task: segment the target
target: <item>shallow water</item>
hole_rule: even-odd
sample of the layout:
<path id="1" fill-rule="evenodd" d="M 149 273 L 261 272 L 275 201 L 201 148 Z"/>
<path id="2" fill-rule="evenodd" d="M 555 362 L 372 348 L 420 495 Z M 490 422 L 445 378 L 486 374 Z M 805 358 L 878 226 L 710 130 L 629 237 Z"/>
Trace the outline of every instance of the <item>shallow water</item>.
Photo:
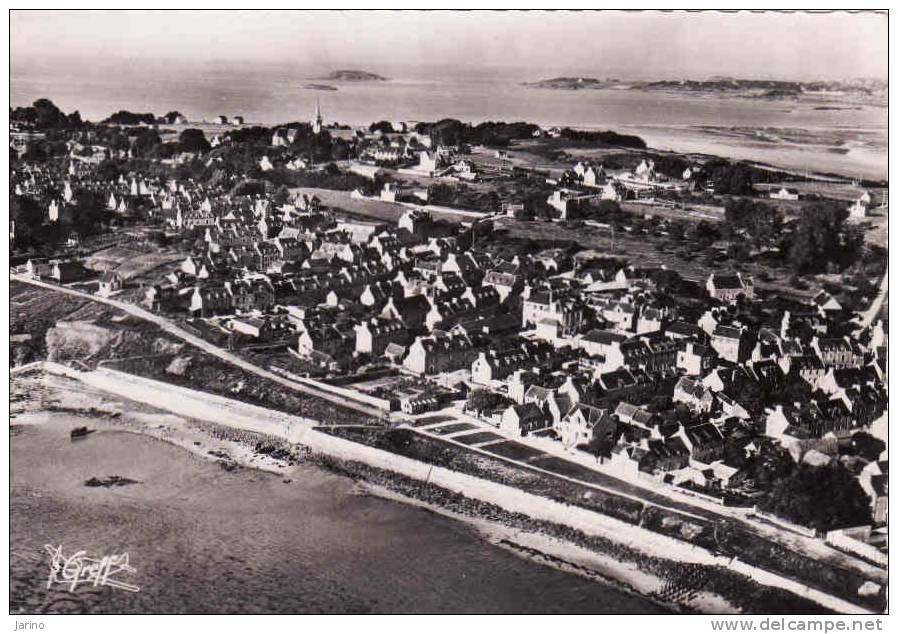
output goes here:
<path id="1" fill-rule="evenodd" d="M 298 467 L 288 482 L 271 474 L 245 469 L 229 472 L 188 452 L 152 438 L 121 432 L 100 431 L 76 443 L 69 439 L 65 421 L 18 428 L 11 438 L 11 612 L 171 613 L 371 613 L 657 613 L 659 608 L 645 599 L 528 561 L 484 541 L 465 524 L 407 505 L 359 494 L 351 480 L 310 467 Z M 137 573 L 120 577 L 141 587 L 136 594 L 112 588 L 82 586 L 73 593 L 59 585 L 46 589 L 49 560 L 44 544 L 61 545 L 65 555 L 84 549 L 94 557 L 127 552 Z M 86 478 L 116 474 L 138 480 L 140 484 L 109 489 L 83 487 Z"/>

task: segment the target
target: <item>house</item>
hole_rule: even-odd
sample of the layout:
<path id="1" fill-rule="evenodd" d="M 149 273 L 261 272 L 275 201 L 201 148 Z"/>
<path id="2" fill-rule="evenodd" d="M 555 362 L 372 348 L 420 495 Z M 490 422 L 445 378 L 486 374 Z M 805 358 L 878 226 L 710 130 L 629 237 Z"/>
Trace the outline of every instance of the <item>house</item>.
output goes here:
<path id="1" fill-rule="evenodd" d="M 708 422 L 679 429 L 679 436 L 690 452 L 692 459 L 702 463 L 708 464 L 722 459 L 724 454 L 725 440 L 718 427 L 712 423 Z"/>
<path id="2" fill-rule="evenodd" d="M 652 430 L 656 425 L 656 417 L 645 409 L 622 400 L 615 409 L 614 414 L 620 422 L 626 425 L 635 426 L 647 431 Z"/>
<path id="3" fill-rule="evenodd" d="M 406 212 L 399 218 L 398 225 L 399 230 L 404 229 L 414 236 L 420 238 L 426 238 L 429 233 L 433 223 L 430 213 L 426 211 L 418 209 L 414 209 Z"/>
<path id="4" fill-rule="evenodd" d="M 542 430 L 551 428 L 551 419 L 536 405 L 532 403 L 511 405 L 503 413 L 499 427 L 504 431 L 520 436 L 524 436 Z"/>
<path id="5" fill-rule="evenodd" d="M 410 371 L 421 375 L 455 371 L 470 366 L 477 354 L 477 348 L 472 340 L 468 336 L 461 334 L 440 333 L 424 337 L 420 336 L 409 346 L 408 353 L 403 362 L 404 367 Z"/>
<path id="6" fill-rule="evenodd" d="M 753 279 L 749 276 L 744 276 L 738 272 L 734 274 L 720 274 L 712 273 L 709 277 L 706 284 L 707 290 L 711 297 L 721 301 L 731 303 L 735 302 L 741 294 L 747 299 L 753 299 L 754 295 Z"/>
<path id="7" fill-rule="evenodd" d="M 46 277 L 49 277 L 52 270 L 52 264 L 49 262 L 42 262 L 35 259 L 29 259 L 26 263 L 26 271 L 31 278 L 39 280 Z"/>
<path id="8" fill-rule="evenodd" d="M 65 284 L 83 279 L 88 274 L 84 267 L 79 261 L 71 260 L 66 261 L 52 261 L 49 273 L 50 278 L 60 284 Z"/>
<path id="9" fill-rule="evenodd" d="M 225 314 L 231 311 L 231 296 L 225 286 L 207 285 L 205 286 L 196 286 L 191 294 L 188 306 L 188 312 L 194 315 L 202 317 L 206 317 L 217 314 Z"/>
<path id="10" fill-rule="evenodd" d="M 842 311 L 842 306 L 831 294 L 824 290 L 821 290 L 812 300 L 813 305 L 820 311 L 821 315 L 825 316 L 830 313 L 837 313 Z"/>
<path id="11" fill-rule="evenodd" d="M 215 122 L 220 125 L 224 125 L 228 124 L 228 118 L 223 115 L 219 115 L 215 118 Z"/>
<path id="12" fill-rule="evenodd" d="M 822 338 L 812 337 L 811 348 L 816 351 L 824 365 L 839 369 L 844 368 L 861 368 L 864 364 L 864 352 L 856 342 L 846 336 L 841 338 Z"/>
<path id="13" fill-rule="evenodd" d="M 623 357 L 619 346 L 629 338 L 625 335 L 606 330 L 594 329 L 579 338 L 579 343 L 581 348 L 590 356 L 598 356 L 608 358 L 616 354 L 620 357 L 620 361 L 615 367 L 610 369 L 615 369 L 623 364 Z"/>
<path id="14" fill-rule="evenodd" d="M 790 188 L 782 187 L 777 190 L 771 190 L 768 195 L 770 199 L 787 200 L 798 200 L 800 196 L 799 192 L 797 190 Z"/>
<path id="15" fill-rule="evenodd" d="M 709 389 L 705 388 L 701 381 L 684 376 L 679 379 L 674 388 L 673 397 L 673 401 L 684 403 L 692 409 L 698 412 L 709 412 L 714 402 L 714 398 L 713 394 Z"/>
<path id="16" fill-rule="evenodd" d="M 706 345 L 697 343 L 693 341 L 681 341 L 681 346 L 677 353 L 676 360 L 676 368 L 683 371 L 689 376 L 698 376 L 702 375 L 711 368 L 714 362 L 714 354 L 713 349 Z"/>
<path id="17" fill-rule="evenodd" d="M 388 182 L 384 184 L 380 193 L 380 200 L 386 202 L 396 203 L 398 200 L 404 193 L 403 189 L 399 186 L 392 182 Z"/>
<path id="18" fill-rule="evenodd" d="M 748 358 L 748 352 L 747 339 L 742 329 L 729 326 L 718 325 L 714 330 L 711 336 L 711 347 L 716 351 L 720 358 L 735 363 L 740 363 L 744 361 Z"/>
<path id="19" fill-rule="evenodd" d="M 119 275 L 113 271 L 106 271 L 100 279 L 97 294 L 103 296 L 107 296 L 121 289 L 123 285 L 123 280 L 120 275 Z"/>
<path id="20" fill-rule="evenodd" d="M 856 201 L 848 208 L 849 216 L 853 218 L 865 218 L 867 213 L 867 203 L 861 198 Z"/>
<path id="21" fill-rule="evenodd" d="M 351 330 L 340 328 L 330 324 L 316 324 L 304 329 L 300 334 L 297 341 L 297 350 L 301 356 L 314 357 L 313 353 L 326 355 L 338 363 L 351 355 L 354 348 L 354 339 L 350 334 Z"/>
<path id="22" fill-rule="evenodd" d="M 559 211 L 561 220 L 566 220 L 576 216 L 577 211 L 584 209 L 595 196 L 591 194 L 583 194 L 575 190 L 563 188 L 555 190 L 546 200 L 548 205 Z"/>
<path id="23" fill-rule="evenodd" d="M 648 440 L 649 458 L 645 463 L 640 465 L 640 469 L 655 473 L 672 471 L 684 468 L 688 465 L 690 452 L 683 440 L 677 436 L 673 436 L 665 440 L 657 439 Z"/>
<path id="24" fill-rule="evenodd" d="M 501 302 L 503 302 L 514 292 L 518 290 L 522 279 L 520 275 L 495 269 L 491 269 L 486 272 L 482 284 L 484 286 L 490 286 L 496 289 Z"/>
<path id="25" fill-rule="evenodd" d="M 571 448 L 592 443 L 601 444 L 612 443 L 616 430 L 616 420 L 606 409 L 600 409 L 584 403 L 575 403 L 564 417 L 553 427 L 566 448 Z"/>
<path id="26" fill-rule="evenodd" d="M 557 328 L 557 336 L 570 336 L 576 334 L 579 330 L 584 318 L 583 306 L 576 300 L 566 297 L 555 298 L 551 290 L 534 292 L 524 299 L 522 307 L 522 328 L 532 327 L 542 323 L 554 324 Z M 549 339 L 555 339 L 551 335 Z"/>
<path id="27" fill-rule="evenodd" d="M 389 345 L 395 343 L 404 345 L 408 339 L 408 332 L 399 321 L 373 318 L 355 326 L 356 337 L 355 342 L 355 352 L 366 353 L 374 357 L 382 356 Z"/>

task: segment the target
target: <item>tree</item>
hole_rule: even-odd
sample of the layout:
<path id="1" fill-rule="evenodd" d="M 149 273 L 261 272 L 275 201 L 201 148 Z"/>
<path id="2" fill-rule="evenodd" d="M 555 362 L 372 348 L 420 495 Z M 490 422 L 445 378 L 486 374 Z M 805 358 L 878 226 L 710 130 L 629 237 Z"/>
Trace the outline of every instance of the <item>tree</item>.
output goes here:
<path id="1" fill-rule="evenodd" d="M 726 194 L 742 196 L 749 196 L 753 195 L 754 172 L 751 167 L 743 163 L 731 163 L 723 159 L 715 159 L 706 163 L 701 172 L 714 183 L 714 194 Z"/>
<path id="2" fill-rule="evenodd" d="M 534 219 L 534 213 L 532 208 L 525 204 L 523 204 L 514 211 L 514 218 L 519 220 L 530 221 Z"/>
<path id="3" fill-rule="evenodd" d="M 748 235 L 752 243 L 759 249 L 772 243 L 781 236 L 783 217 L 781 212 L 773 206 L 747 198 L 735 198 L 727 201 L 725 208 L 725 216 L 727 223 L 735 229 L 741 229 Z"/>
<path id="4" fill-rule="evenodd" d="M 392 124 L 390 122 L 383 120 L 373 123 L 369 127 L 369 131 L 373 133 L 373 132 L 380 131 L 384 133 L 393 133 L 394 131 Z"/>
<path id="5" fill-rule="evenodd" d="M 841 204 L 815 204 L 806 208 L 796 223 L 793 240 L 789 253 L 789 261 L 792 268 L 798 274 L 826 272 L 831 266 L 843 268 L 853 263 L 862 251 L 863 235 L 844 225 L 849 213 Z"/>
<path id="6" fill-rule="evenodd" d="M 469 392 L 466 404 L 466 409 L 474 412 L 478 415 L 492 412 L 506 401 L 503 397 L 487 389 L 475 389 Z"/>
<path id="7" fill-rule="evenodd" d="M 811 527 L 823 532 L 840 528 L 869 524 L 871 520 L 870 499 L 860 486 L 858 480 L 840 463 L 836 462 L 831 466 L 816 467 L 802 463 L 788 476 L 776 482 L 762 499 L 759 506 L 763 510 L 799 524 Z"/>
<path id="8" fill-rule="evenodd" d="M 182 151 L 186 152 L 199 153 L 208 152 L 211 146 L 206 139 L 202 130 L 194 128 L 189 128 L 182 131 L 179 136 L 179 141 Z"/>

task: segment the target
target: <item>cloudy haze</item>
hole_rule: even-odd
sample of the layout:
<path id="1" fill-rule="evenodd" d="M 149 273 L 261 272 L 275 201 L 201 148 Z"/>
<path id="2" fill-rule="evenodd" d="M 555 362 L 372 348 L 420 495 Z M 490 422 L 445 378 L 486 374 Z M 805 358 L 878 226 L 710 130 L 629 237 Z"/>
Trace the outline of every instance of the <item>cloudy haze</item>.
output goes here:
<path id="1" fill-rule="evenodd" d="M 457 73 L 508 70 L 519 76 L 537 79 L 548 73 L 572 73 L 640 79 L 724 75 L 752 78 L 802 79 L 864 77 L 887 77 L 887 16 L 880 14 L 752 14 L 748 13 L 494 12 L 313 12 L 57 12 L 13 11 L 11 17 L 11 59 L 14 72 L 38 65 L 109 63 L 111 59 L 150 64 L 164 61 L 289 64 L 304 68 L 327 70 L 344 67 L 389 73 L 396 77 L 429 67 Z"/>

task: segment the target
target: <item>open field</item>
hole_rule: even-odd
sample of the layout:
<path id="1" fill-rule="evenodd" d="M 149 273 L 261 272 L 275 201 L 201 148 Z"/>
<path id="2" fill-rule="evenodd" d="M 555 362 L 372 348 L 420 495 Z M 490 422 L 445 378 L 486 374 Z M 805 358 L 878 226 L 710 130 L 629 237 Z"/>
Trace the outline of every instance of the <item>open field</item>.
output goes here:
<path id="1" fill-rule="evenodd" d="M 91 269 L 101 271 L 114 271 L 127 280 L 147 275 L 165 266 L 182 260 L 186 257 L 187 253 L 175 251 L 163 251 L 149 252 L 123 247 L 112 247 L 90 255 L 85 260 L 85 266 Z"/>

